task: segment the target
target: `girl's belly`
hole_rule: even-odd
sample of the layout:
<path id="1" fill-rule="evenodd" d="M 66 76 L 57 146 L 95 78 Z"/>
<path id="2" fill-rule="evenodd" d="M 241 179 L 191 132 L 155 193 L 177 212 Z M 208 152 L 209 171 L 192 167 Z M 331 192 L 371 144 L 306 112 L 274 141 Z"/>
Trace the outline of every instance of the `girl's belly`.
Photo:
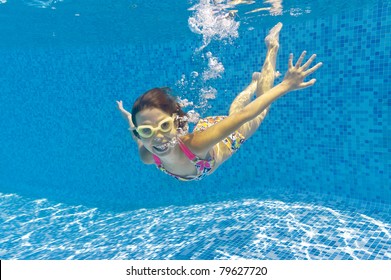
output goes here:
<path id="1" fill-rule="evenodd" d="M 227 145 L 222 142 L 220 142 L 214 146 L 212 150 L 214 159 L 215 159 L 215 164 L 213 168 L 212 169 L 211 173 L 215 171 L 221 164 L 232 156 L 232 152 L 227 146 Z"/>

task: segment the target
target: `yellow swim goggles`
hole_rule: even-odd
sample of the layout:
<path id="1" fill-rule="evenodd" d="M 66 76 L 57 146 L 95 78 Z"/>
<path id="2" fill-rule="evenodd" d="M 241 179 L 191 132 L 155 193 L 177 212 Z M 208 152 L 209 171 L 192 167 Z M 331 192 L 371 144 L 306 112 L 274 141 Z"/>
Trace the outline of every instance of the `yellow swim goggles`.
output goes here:
<path id="1" fill-rule="evenodd" d="M 174 118 L 172 117 L 168 117 L 159 122 L 159 123 L 157 127 L 153 127 L 152 125 L 141 125 L 139 126 L 135 129 L 139 135 L 143 138 L 149 138 L 151 137 L 159 130 L 165 133 L 170 132 L 174 125 Z"/>

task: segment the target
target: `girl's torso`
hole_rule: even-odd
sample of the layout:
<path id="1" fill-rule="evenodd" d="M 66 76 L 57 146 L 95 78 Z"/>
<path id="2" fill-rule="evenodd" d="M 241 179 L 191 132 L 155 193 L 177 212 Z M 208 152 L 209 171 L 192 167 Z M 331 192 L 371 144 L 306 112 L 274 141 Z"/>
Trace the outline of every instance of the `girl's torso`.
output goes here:
<path id="1" fill-rule="evenodd" d="M 223 140 L 218 143 L 211 149 L 202 153 L 195 153 L 188 148 L 186 144 L 191 138 L 190 134 L 181 138 L 174 152 L 175 158 L 164 162 L 154 155 L 154 160 L 158 168 L 162 171 L 180 180 L 185 180 L 202 179 L 203 177 L 212 173 L 239 148 L 244 141 L 244 137 L 239 132 L 235 132 Z M 226 117 L 208 117 L 199 121 L 196 126 L 193 133 L 201 132 L 225 118 Z"/>
<path id="2" fill-rule="evenodd" d="M 198 179 L 198 180 L 214 172 L 218 165 L 215 161 L 213 149 L 209 152 L 201 154 L 195 154 L 188 148 L 184 142 L 188 142 L 183 138 L 178 140 L 178 144 L 173 152 L 173 157 L 168 160 L 166 159 L 161 159 L 154 155 L 153 157 L 156 165 L 159 169 L 167 174 L 172 176 L 180 180 L 186 181 L 191 180 Z"/>

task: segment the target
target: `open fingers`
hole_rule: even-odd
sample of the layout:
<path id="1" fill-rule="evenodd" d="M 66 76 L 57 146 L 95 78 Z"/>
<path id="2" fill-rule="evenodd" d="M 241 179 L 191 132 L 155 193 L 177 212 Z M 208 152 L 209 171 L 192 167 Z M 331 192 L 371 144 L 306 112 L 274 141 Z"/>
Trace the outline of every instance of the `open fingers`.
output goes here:
<path id="1" fill-rule="evenodd" d="M 309 67 L 316 57 L 316 54 L 313 54 L 309 59 L 302 67 L 303 69 L 307 69 Z"/>
<path id="2" fill-rule="evenodd" d="M 292 64 L 293 59 L 293 55 L 294 54 L 290 53 L 288 63 L 288 69 L 292 68 L 293 66 L 293 62 Z"/>
<path id="3" fill-rule="evenodd" d="M 295 66 L 295 68 L 299 68 L 306 54 L 306 51 L 303 51 L 298 60 Z"/>
<path id="4" fill-rule="evenodd" d="M 321 61 L 320 63 L 318 63 L 313 67 L 304 72 L 305 76 L 307 76 L 311 74 L 321 67 L 322 65 Z"/>
<path id="5" fill-rule="evenodd" d="M 308 87 L 314 85 L 314 84 L 316 81 L 316 79 L 311 79 L 310 81 L 301 83 L 300 85 L 300 89 Z"/>
<path id="6" fill-rule="evenodd" d="M 123 111 L 124 110 L 122 100 L 118 101 L 116 101 L 118 109 L 121 111 Z"/>

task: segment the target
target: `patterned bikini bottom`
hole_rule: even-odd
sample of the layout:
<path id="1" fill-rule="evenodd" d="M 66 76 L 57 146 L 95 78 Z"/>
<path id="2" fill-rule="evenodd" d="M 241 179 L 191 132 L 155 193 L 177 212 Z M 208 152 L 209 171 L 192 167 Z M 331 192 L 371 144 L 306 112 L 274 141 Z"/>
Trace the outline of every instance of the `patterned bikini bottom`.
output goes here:
<path id="1" fill-rule="evenodd" d="M 236 152 L 245 141 L 245 137 L 238 131 L 235 131 L 224 139 L 222 140 L 225 145 L 230 149 L 232 153 Z M 195 125 L 194 131 L 203 131 L 209 127 L 210 127 L 221 121 L 227 117 L 228 116 L 213 116 L 211 117 L 207 117 L 199 120 L 199 121 L 196 126 Z"/>

